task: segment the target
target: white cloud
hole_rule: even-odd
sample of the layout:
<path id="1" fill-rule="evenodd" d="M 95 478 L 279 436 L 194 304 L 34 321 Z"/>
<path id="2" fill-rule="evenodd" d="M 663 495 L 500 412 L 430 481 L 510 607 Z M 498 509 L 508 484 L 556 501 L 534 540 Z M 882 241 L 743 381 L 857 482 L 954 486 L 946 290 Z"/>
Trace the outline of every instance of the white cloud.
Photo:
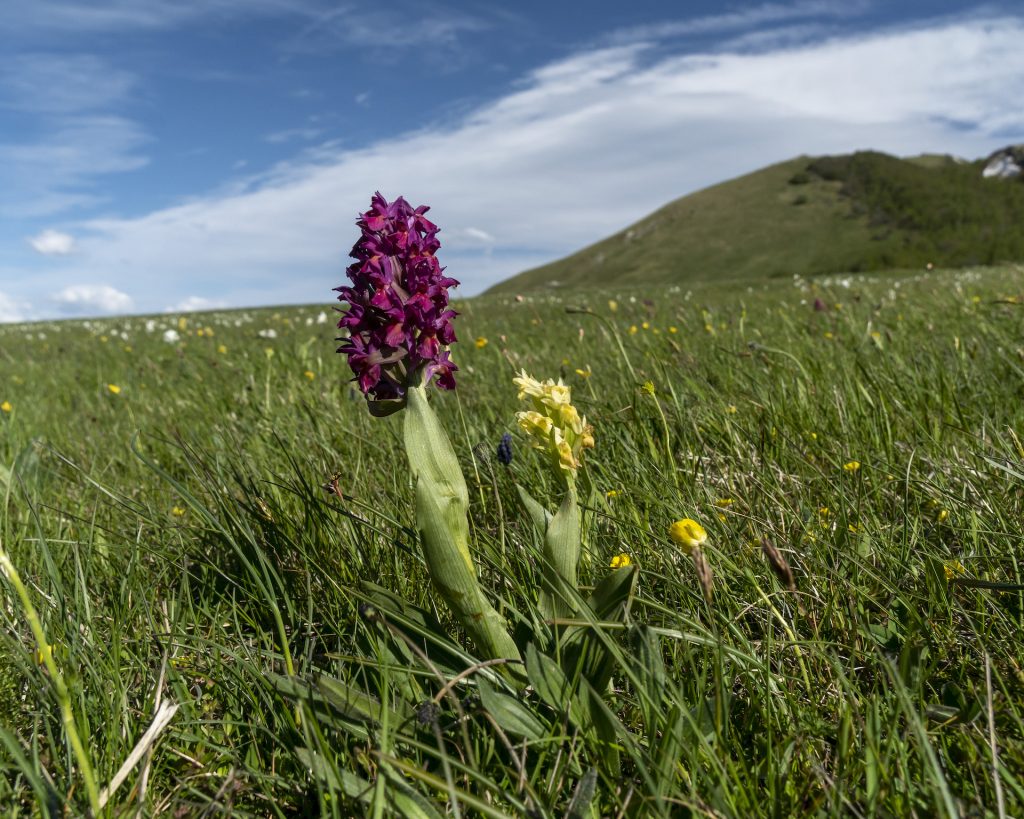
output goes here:
<path id="1" fill-rule="evenodd" d="M 873 148 L 899 154 L 942 152 L 977 157 L 1013 140 L 1024 141 L 1024 111 L 1019 104 L 1020 79 L 1024 76 L 1024 19 L 1004 18 L 938 24 L 924 28 L 863 35 L 758 53 L 713 53 L 655 58 L 658 52 L 639 43 L 587 51 L 532 72 L 514 91 L 462 119 L 356 149 L 327 144 L 236 186 L 137 218 L 95 220 L 80 226 L 77 252 L 68 270 L 80 280 L 100 278 L 147 295 L 143 309 L 157 309 L 195 291 L 233 305 L 324 300 L 343 278 L 344 258 L 356 235 L 352 222 L 374 190 L 433 205 L 432 216 L 442 228 L 442 260 L 469 294 L 527 267 L 555 258 L 615 231 L 679 195 L 802 153 L 819 154 Z M 485 244 L 480 233 L 499 238 Z"/>
<path id="2" fill-rule="evenodd" d="M 194 312 L 212 310 L 223 308 L 227 305 L 223 300 L 217 299 L 211 299 L 199 296 L 189 296 L 173 306 L 165 308 L 165 312 Z"/>
<path id="3" fill-rule="evenodd" d="M 51 297 L 60 307 L 61 312 L 78 315 L 96 313 L 102 314 L 127 312 L 133 309 L 134 301 L 130 296 L 109 285 L 70 285 Z"/>
<path id="4" fill-rule="evenodd" d="M 489 232 L 472 226 L 464 228 L 463 232 L 466 236 L 483 242 L 492 243 L 496 240 Z"/>
<path id="5" fill-rule="evenodd" d="M 75 240 L 71 235 L 52 229 L 48 229 L 35 236 L 28 239 L 29 244 L 39 253 L 45 256 L 58 256 L 70 254 L 74 248 Z"/>
<path id="6" fill-rule="evenodd" d="M 0 290 L 0 323 L 15 323 L 28 320 L 28 305 L 18 301 Z"/>

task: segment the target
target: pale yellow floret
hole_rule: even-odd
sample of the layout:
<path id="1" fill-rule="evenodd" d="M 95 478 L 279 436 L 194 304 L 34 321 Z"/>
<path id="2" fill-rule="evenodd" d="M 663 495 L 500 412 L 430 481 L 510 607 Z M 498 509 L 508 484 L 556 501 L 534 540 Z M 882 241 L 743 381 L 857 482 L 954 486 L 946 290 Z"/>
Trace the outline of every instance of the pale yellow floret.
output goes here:
<path id="1" fill-rule="evenodd" d="M 551 418 L 535 411 L 527 411 L 516 413 L 517 420 L 520 426 L 526 433 L 546 440 L 550 434 L 554 425 Z"/>
<path id="2" fill-rule="evenodd" d="M 561 430 L 555 426 L 552 434 L 552 438 L 558 457 L 558 463 L 560 468 L 571 473 L 575 471 L 579 465 L 573 453 L 573 449 L 569 443 L 564 437 Z"/>

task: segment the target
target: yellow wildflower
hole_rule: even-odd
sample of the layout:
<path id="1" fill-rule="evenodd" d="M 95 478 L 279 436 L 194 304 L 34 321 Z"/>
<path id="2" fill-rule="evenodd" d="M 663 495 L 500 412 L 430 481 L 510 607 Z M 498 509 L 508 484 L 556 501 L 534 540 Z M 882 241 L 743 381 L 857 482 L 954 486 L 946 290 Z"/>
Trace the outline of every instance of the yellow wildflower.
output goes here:
<path id="1" fill-rule="evenodd" d="M 112 384 L 108 384 L 107 387 L 110 393 L 116 395 L 121 393 L 121 389 L 118 385 Z"/>
<path id="2" fill-rule="evenodd" d="M 582 369 L 578 368 L 575 369 L 576 374 L 584 378 L 589 378 L 592 374 L 591 367 L 587 365 L 586 369 Z"/>
<path id="3" fill-rule="evenodd" d="M 677 334 L 678 330 L 676 326 L 669 326 L 668 328 L 668 332 L 672 334 Z"/>
<path id="4" fill-rule="evenodd" d="M 824 334 L 824 338 L 828 340 L 833 340 L 834 336 L 832 332 L 826 331 Z"/>
<path id="5" fill-rule="evenodd" d="M 608 307 L 611 312 L 616 312 L 618 308 L 618 303 L 614 300 L 608 300 Z"/>
<path id="6" fill-rule="evenodd" d="M 641 327 L 644 331 L 650 329 L 650 325 L 648 322 L 644 321 L 643 323 L 642 321 Z"/>
<path id="7" fill-rule="evenodd" d="M 958 559 L 950 559 L 952 560 L 945 561 L 943 565 L 945 575 L 947 580 L 952 580 L 966 573 L 966 569 Z"/>
<path id="8" fill-rule="evenodd" d="M 45 665 L 47 660 L 52 658 L 54 646 L 51 644 L 44 644 L 42 648 L 37 649 L 35 656 L 37 665 L 41 666 Z"/>
<path id="9" fill-rule="evenodd" d="M 632 335 L 636 334 L 638 331 L 638 327 L 635 325 L 631 325 L 628 330 L 629 334 Z"/>
<path id="10" fill-rule="evenodd" d="M 720 498 L 716 501 L 716 505 L 723 508 L 727 507 L 733 504 L 734 500 L 731 498 Z"/>
<path id="11" fill-rule="evenodd" d="M 8 413 L 12 412 L 13 408 L 11 404 L 8 400 L 4 400 L 0 405 L 0 411 L 5 412 L 3 413 Z"/>
<path id="12" fill-rule="evenodd" d="M 643 383 L 641 387 L 641 391 L 648 395 L 653 396 L 655 395 L 656 391 L 655 385 L 652 381 L 648 380 Z"/>
<path id="13" fill-rule="evenodd" d="M 568 473 L 574 472 L 579 464 L 574 455 L 572 447 L 564 437 L 560 428 L 555 427 L 552 432 L 552 437 L 556 453 L 557 453 L 559 467 Z"/>
<path id="14" fill-rule="evenodd" d="M 228 350 L 228 349 L 225 344 L 220 344 L 217 349 L 218 354 L 226 354 Z"/>
<path id="15" fill-rule="evenodd" d="M 592 429 L 571 403 L 571 388 L 562 382 L 549 379 L 542 383 L 523 372 L 512 380 L 519 390 L 519 400 L 528 398 L 533 406 L 531 410 L 519 412 L 516 416 L 520 427 L 534 439 L 534 446 L 549 453 L 553 458 L 558 469 L 570 475 L 578 468 L 581 450 L 595 446 Z"/>
<path id="16" fill-rule="evenodd" d="M 737 407 L 734 405 L 728 405 L 725 411 L 729 414 L 736 414 L 738 410 L 737 411 Z"/>
<path id="17" fill-rule="evenodd" d="M 513 378 L 513 383 L 519 390 L 518 399 L 522 400 L 528 396 L 531 398 L 537 399 L 546 404 L 549 397 L 549 390 L 558 385 L 552 380 L 541 382 L 527 375 L 525 371 L 521 371 L 519 375 Z M 557 395 L 561 398 L 561 392 Z"/>
<path id="18" fill-rule="evenodd" d="M 620 490 L 615 489 L 609 490 L 605 493 L 607 499 L 611 499 L 616 497 L 621 494 Z"/>
<path id="19" fill-rule="evenodd" d="M 669 526 L 669 537 L 688 554 L 705 543 L 708 536 L 704 528 L 697 521 L 690 519 L 680 519 Z"/>
<path id="20" fill-rule="evenodd" d="M 480 349 L 488 345 L 488 339 L 482 336 L 476 338 L 475 343 L 475 348 Z"/>
<path id="21" fill-rule="evenodd" d="M 861 466 L 860 462 L 852 460 L 843 465 L 843 470 L 847 472 L 852 473 L 857 472 Z"/>
<path id="22" fill-rule="evenodd" d="M 185 515 L 186 509 L 175 505 L 172 509 L 172 514 L 176 517 L 181 517 Z"/>
<path id="23" fill-rule="evenodd" d="M 626 553 L 620 553 L 612 558 L 610 562 L 610 568 L 615 569 L 626 567 L 632 564 L 631 557 Z"/>
<path id="24" fill-rule="evenodd" d="M 937 523 L 943 523 L 948 519 L 949 515 L 949 510 L 943 509 L 938 512 L 937 518 Z"/>
<path id="25" fill-rule="evenodd" d="M 517 419 L 521 428 L 527 433 L 534 436 L 546 438 L 551 432 L 553 428 L 553 420 L 548 416 L 535 411 L 517 412 Z"/>
<path id="26" fill-rule="evenodd" d="M 187 328 L 188 320 L 184 317 L 179 317 L 177 324 L 179 331 L 185 331 Z"/>
<path id="27" fill-rule="evenodd" d="M 106 343 L 108 342 L 108 338 L 106 335 L 102 335 L 98 338 L 101 342 L 102 343 Z"/>

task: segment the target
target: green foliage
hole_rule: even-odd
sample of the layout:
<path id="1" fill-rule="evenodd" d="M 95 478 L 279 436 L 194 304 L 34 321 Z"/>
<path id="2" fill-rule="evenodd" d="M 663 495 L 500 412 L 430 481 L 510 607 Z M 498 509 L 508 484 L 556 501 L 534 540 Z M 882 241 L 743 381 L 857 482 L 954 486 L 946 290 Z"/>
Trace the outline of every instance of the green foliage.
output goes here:
<path id="1" fill-rule="evenodd" d="M 842 182 L 840 195 L 850 200 L 853 215 L 868 217 L 872 227 L 885 229 L 875 240 L 876 247 L 865 250 L 863 257 L 851 265 L 850 270 L 867 270 L 888 267 L 919 268 L 933 261 L 949 268 L 1024 259 L 1024 184 L 981 176 L 981 163 L 950 163 L 939 166 L 927 166 L 875 152 L 861 152 L 850 155 L 817 159 L 807 169 L 825 180 Z"/>
<path id="2" fill-rule="evenodd" d="M 471 655 L 471 642 L 432 586 L 419 545 L 400 417 L 370 418 L 333 346 L 334 330 L 309 307 L 194 315 L 174 344 L 160 338 L 178 317 L 58 323 L 0 327 L 0 471 L 0 540 L 20 573 L 62 674 L 98 786 L 107 786 L 165 701 L 181 707 L 111 799 L 112 813 L 373 816 L 876 816 L 995 815 L 1001 797 L 1007 816 L 1024 815 L 1024 679 L 1020 667 L 1024 520 L 1024 268 L 718 284 L 587 293 L 577 298 L 491 296 L 459 304 L 461 337 L 487 337 L 487 346 L 458 344 L 459 392 L 431 397 L 466 481 L 472 554 L 485 592 L 523 647 L 527 686 Z M 87 798 L 51 678 L 10 583 L 0 579 L 0 809 L 6 815 L 84 815 Z M 537 500 L 562 497 L 548 465 L 519 438 L 510 468 L 490 455 L 518 409 L 511 377 L 519 370 L 565 378 L 596 434 L 580 480 L 583 543 L 572 619 L 553 624 L 540 611 L 546 510 L 523 511 L 516 486 Z M 668 524 L 685 516 L 700 521 L 710 535 L 702 551 L 715 576 L 713 597 L 706 601 L 690 560 L 666 537 Z M 761 541 L 774 545 L 792 573 L 793 587 L 765 559 Z M 832 183 L 817 177 L 794 189 L 814 202 Z M 778 176 L 788 204 L 793 166 Z M 610 561 L 625 552 L 632 564 L 612 571 Z"/>
<path id="3" fill-rule="evenodd" d="M 929 264 L 945 268 L 1024 261 L 1024 186 L 1019 179 L 982 178 L 982 162 L 959 162 L 947 156 L 930 155 L 901 159 L 873 151 L 848 155 L 793 159 L 682 197 L 613 236 L 561 260 L 525 272 L 493 287 L 492 293 L 516 293 L 539 289 L 672 285 L 727 279 L 756 281 L 766 275 L 807 277 L 825 274 L 898 268 L 921 269 Z"/>

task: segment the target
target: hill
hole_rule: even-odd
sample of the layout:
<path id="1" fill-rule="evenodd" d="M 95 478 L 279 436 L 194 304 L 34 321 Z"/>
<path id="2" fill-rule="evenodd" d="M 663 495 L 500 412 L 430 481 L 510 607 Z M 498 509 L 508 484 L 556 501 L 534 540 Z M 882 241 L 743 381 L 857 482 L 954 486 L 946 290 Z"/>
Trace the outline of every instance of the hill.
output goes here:
<path id="1" fill-rule="evenodd" d="M 903 159 L 877 152 L 860 152 L 843 156 L 798 157 L 677 199 L 631 226 L 564 259 L 522 273 L 494 286 L 490 292 L 514 292 L 551 287 L 676 284 L 719 279 L 746 279 L 922 267 L 930 263 L 950 268 L 1024 259 L 1024 175 L 1008 178 L 983 173 L 993 159 L 969 162 L 932 154 Z"/>

